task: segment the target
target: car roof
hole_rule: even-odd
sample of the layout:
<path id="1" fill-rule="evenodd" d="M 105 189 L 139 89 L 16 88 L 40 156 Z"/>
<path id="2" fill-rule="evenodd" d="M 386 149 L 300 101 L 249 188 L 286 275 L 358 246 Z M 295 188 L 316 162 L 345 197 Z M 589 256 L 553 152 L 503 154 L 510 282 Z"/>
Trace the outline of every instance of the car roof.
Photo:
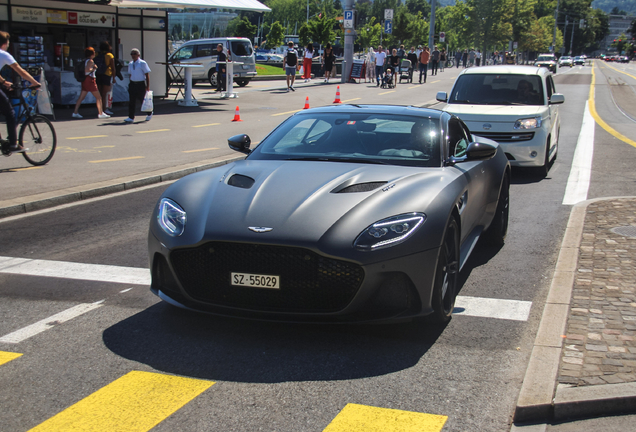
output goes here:
<path id="1" fill-rule="evenodd" d="M 468 74 L 507 74 L 530 75 L 541 75 L 545 73 L 541 71 L 547 69 L 534 66 L 512 65 L 494 65 L 492 66 L 476 67 L 463 70 L 459 75 Z"/>
<path id="2" fill-rule="evenodd" d="M 369 104 L 365 105 L 347 104 L 341 104 L 343 105 L 319 107 L 301 111 L 295 114 L 302 115 L 316 113 L 370 113 L 383 114 L 406 115 L 438 119 L 446 113 L 440 110 L 429 108 L 422 108 L 414 106 L 390 105 L 377 105 Z"/>
<path id="3" fill-rule="evenodd" d="M 237 37 L 217 37 L 215 38 L 195 39 L 184 42 L 180 47 L 183 46 L 192 44 L 216 42 L 228 40 L 232 41 L 237 40 L 245 40 L 249 41 L 251 40 L 247 38 Z"/>

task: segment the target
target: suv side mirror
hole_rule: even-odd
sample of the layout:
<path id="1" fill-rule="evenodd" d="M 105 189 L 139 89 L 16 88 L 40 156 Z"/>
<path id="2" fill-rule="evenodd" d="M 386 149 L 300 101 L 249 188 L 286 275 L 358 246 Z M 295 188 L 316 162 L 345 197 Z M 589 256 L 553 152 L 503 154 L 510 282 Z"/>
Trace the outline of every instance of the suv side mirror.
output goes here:
<path id="1" fill-rule="evenodd" d="M 228 140 L 228 144 L 231 149 L 249 155 L 251 152 L 250 148 L 251 140 L 249 136 L 245 134 L 241 134 L 230 137 Z"/>
<path id="2" fill-rule="evenodd" d="M 447 102 L 448 98 L 447 93 L 443 91 L 439 91 L 436 96 L 436 100 L 442 102 Z"/>
<path id="3" fill-rule="evenodd" d="M 561 104 L 565 102 L 565 99 L 563 94 L 555 93 L 551 95 L 549 102 L 549 104 Z"/>

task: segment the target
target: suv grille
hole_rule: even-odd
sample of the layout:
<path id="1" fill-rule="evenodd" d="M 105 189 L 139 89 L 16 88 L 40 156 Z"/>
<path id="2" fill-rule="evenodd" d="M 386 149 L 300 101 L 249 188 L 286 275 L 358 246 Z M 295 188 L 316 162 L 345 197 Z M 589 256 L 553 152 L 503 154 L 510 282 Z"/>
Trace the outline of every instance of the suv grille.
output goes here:
<path id="1" fill-rule="evenodd" d="M 508 133 L 485 132 L 481 131 L 475 132 L 471 131 L 471 134 L 473 134 L 499 142 L 507 142 L 528 141 L 532 140 L 534 136 L 534 132 Z"/>
<path id="2" fill-rule="evenodd" d="M 195 248 L 174 250 L 169 256 L 177 277 L 188 294 L 196 300 L 216 305 L 264 311 L 299 312 L 333 312 L 341 310 L 349 304 L 357 292 L 364 278 L 364 271 L 360 266 L 349 262 L 326 258 L 306 249 L 290 247 L 222 242 L 210 242 Z M 230 285 L 230 272 L 280 276 L 280 289 L 268 289 Z"/>

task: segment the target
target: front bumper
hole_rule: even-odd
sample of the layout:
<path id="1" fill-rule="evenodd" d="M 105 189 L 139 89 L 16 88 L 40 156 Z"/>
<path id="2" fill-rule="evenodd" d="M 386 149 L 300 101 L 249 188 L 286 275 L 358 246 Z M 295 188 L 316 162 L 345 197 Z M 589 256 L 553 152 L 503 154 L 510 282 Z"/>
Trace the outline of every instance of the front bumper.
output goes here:
<path id="1" fill-rule="evenodd" d="M 243 244 L 227 242 L 207 242 L 188 248 L 168 250 L 150 232 L 149 237 L 149 254 L 152 273 L 151 291 L 170 304 L 187 309 L 219 315 L 259 320 L 294 322 L 378 322 L 402 321 L 432 313 L 431 298 L 438 252 L 437 248 L 377 263 L 364 265 L 322 255 L 313 250 L 295 247 Z M 233 286 L 229 284 L 231 271 L 249 273 L 277 275 L 281 276 L 281 289 L 267 289 Z"/>
<path id="2" fill-rule="evenodd" d="M 476 129 L 484 122 L 466 122 L 472 134 L 491 139 L 499 143 L 507 157 L 511 166 L 524 167 L 539 167 L 544 165 L 546 146 L 548 136 L 548 132 L 543 128 L 528 130 L 516 130 L 511 132 L 503 129 L 512 129 L 512 125 L 506 124 L 500 124 L 493 130 L 485 131 Z"/>

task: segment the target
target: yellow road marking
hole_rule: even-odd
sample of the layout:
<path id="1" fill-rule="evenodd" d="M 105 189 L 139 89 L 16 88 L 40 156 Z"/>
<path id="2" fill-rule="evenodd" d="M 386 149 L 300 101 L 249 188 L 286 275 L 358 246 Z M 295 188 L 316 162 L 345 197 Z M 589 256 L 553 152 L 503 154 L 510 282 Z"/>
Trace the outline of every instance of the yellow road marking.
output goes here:
<path id="1" fill-rule="evenodd" d="M 412 89 L 420 87 L 419 85 L 417 86 L 408 87 L 408 89 Z"/>
<path id="2" fill-rule="evenodd" d="M 596 123 L 613 136 L 634 147 L 636 147 L 636 141 L 631 140 L 614 129 L 605 122 L 598 114 L 595 108 L 595 78 L 594 65 L 592 68 L 592 81 L 589 94 L 588 105 L 591 115 L 595 119 Z"/>
<path id="3" fill-rule="evenodd" d="M 440 82 L 442 80 L 438 80 L 430 82 L 431 84 L 434 83 Z"/>
<path id="4" fill-rule="evenodd" d="M 397 90 L 391 90 L 393 91 L 389 91 L 378 94 L 381 95 L 392 93 L 396 91 Z"/>
<path id="5" fill-rule="evenodd" d="M 628 73 L 615 68 L 612 66 L 608 64 L 607 67 L 614 70 L 615 71 L 626 75 L 634 79 L 636 79 L 636 76 L 632 75 Z"/>
<path id="6" fill-rule="evenodd" d="M 352 98 L 354 99 L 343 100 L 340 102 L 345 103 L 346 103 L 362 99 L 360 98 Z"/>
<path id="7" fill-rule="evenodd" d="M 148 431 L 213 385 L 214 382 L 139 371 L 132 371 L 66 409 L 32 429 L 37 432 L 48 431 L 83 431 L 87 432 L 112 431 L 140 432 Z"/>
<path id="8" fill-rule="evenodd" d="M 138 131 L 135 133 L 150 133 L 159 132 L 168 131 L 171 129 L 161 129 L 157 130 L 143 131 Z"/>
<path id="9" fill-rule="evenodd" d="M 17 353 L 0 351 L 0 365 L 7 363 L 23 355 L 19 353 Z"/>
<path id="10" fill-rule="evenodd" d="M 68 137 L 65 139 L 74 140 L 85 139 L 96 138 L 107 137 L 107 135 L 97 135 L 95 136 L 75 137 Z"/>
<path id="11" fill-rule="evenodd" d="M 211 123 L 213 124 L 208 124 L 198 125 L 192 126 L 193 128 L 206 127 L 211 126 L 220 125 L 220 123 Z"/>
<path id="12" fill-rule="evenodd" d="M 280 113 L 274 114 L 271 116 L 277 116 L 289 114 L 292 114 L 304 110 L 302 109 L 298 109 L 298 110 L 291 111 Z"/>
<path id="13" fill-rule="evenodd" d="M 15 172 L 29 170 L 37 169 L 41 169 L 43 167 L 39 166 L 33 166 L 35 167 L 19 168 L 6 169 L 0 170 L 0 172 Z"/>
<path id="14" fill-rule="evenodd" d="M 193 150 L 183 151 L 181 152 L 185 153 L 201 152 L 204 151 L 216 150 L 219 148 L 207 148 L 205 149 L 199 149 Z"/>
<path id="15" fill-rule="evenodd" d="M 349 403 L 343 409 L 322 432 L 343 432 L 348 431 L 367 432 L 440 432 L 448 418 L 447 416 L 429 414 L 382 408 L 373 407 Z"/>
<path id="16" fill-rule="evenodd" d="M 91 161 L 89 161 L 89 163 L 93 163 L 112 162 L 128 160 L 132 160 L 136 159 L 145 158 L 142 156 L 136 156 L 132 157 L 122 158 L 103 160 Z"/>
<path id="17" fill-rule="evenodd" d="M 112 145 L 107 145 L 109 146 L 100 146 L 94 147 L 95 149 L 104 148 L 113 148 L 116 146 Z"/>

